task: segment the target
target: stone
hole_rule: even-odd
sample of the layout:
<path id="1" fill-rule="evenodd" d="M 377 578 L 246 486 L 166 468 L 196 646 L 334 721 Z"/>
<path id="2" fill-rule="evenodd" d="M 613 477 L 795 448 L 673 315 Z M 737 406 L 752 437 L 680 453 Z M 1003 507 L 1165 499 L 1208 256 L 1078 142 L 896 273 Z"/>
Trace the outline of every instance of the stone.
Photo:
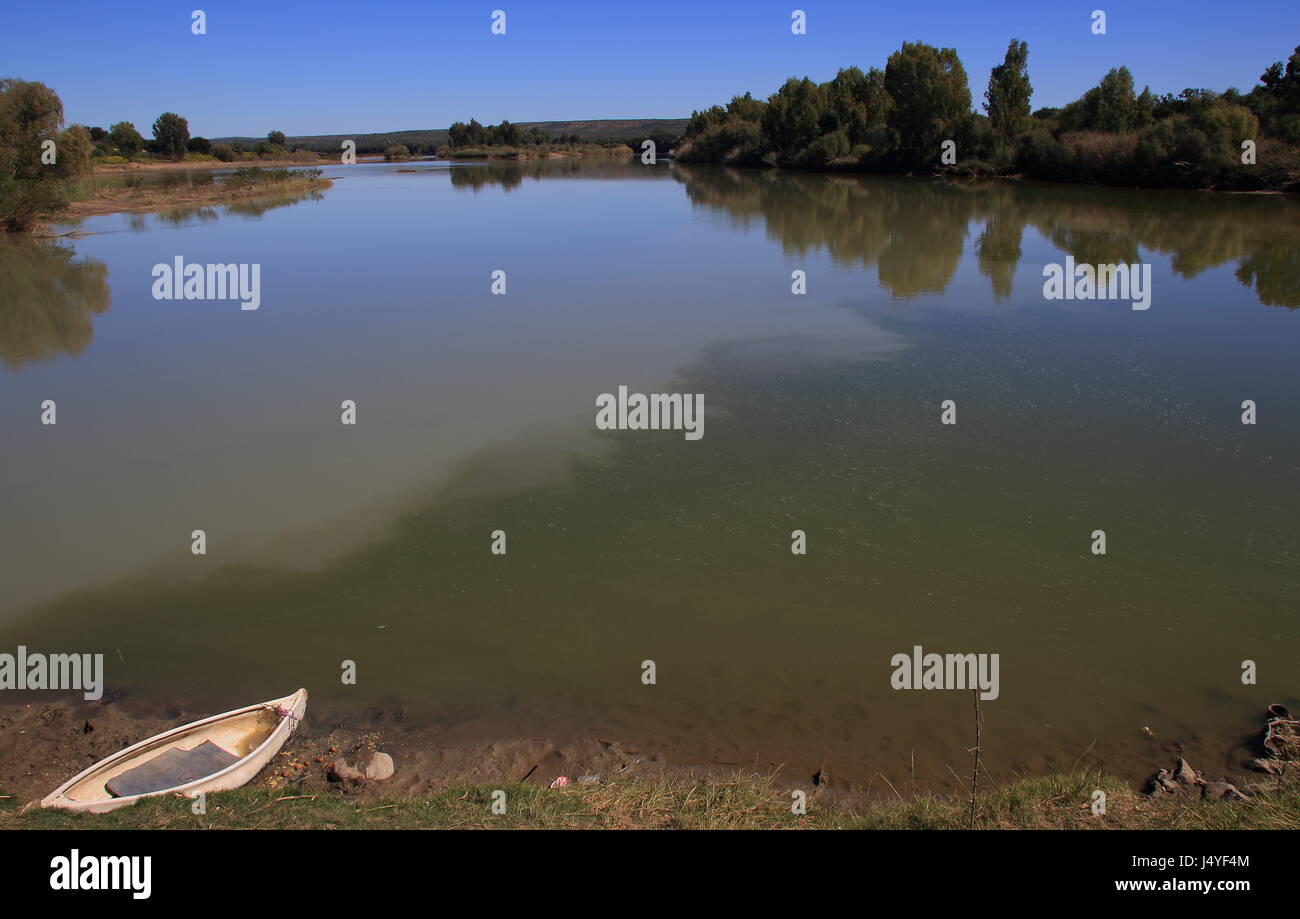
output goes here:
<path id="1" fill-rule="evenodd" d="M 356 782 L 365 779 L 364 773 L 350 765 L 345 758 L 339 757 L 330 765 L 328 777 L 332 782 L 349 781 Z"/>
<path id="2" fill-rule="evenodd" d="M 1194 769 L 1181 757 L 1179 756 L 1174 774 L 1175 781 L 1185 785 L 1193 785 L 1198 784 L 1200 780 L 1198 775 Z"/>
<path id="3" fill-rule="evenodd" d="M 1257 758 L 1247 762 L 1246 765 L 1253 770 L 1275 775 L 1281 775 L 1283 771 L 1283 767 L 1281 761 L 1269 758 Z"/>
<path id="4" fill-rule="evenodd" d="M 376 781 L 383 781 L 391 777 L 396 772 L 392 757 L 388 754 L 376 751 L 370 757 L 364 768 L 364 774 L 366 778 Z"/>
<path id="5" fill-rule="evenodd" d="M 1231 784 L 1226 782 L 1204 782 L 1202 796 L 1205 800 L 1249 800 L 1248 797 Z"/>

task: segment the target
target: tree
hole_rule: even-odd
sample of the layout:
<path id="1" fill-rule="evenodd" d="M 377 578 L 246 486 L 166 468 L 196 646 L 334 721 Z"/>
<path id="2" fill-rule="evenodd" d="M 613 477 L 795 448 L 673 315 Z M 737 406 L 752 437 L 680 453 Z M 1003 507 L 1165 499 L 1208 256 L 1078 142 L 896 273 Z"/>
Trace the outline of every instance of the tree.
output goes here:
<path id="1" fill-rule="evenodd" d="M 742 96 L 734 96 L 727 107 L 726 112 L 729 117 L 742 121 L 761 122 L 766 107 L 763 101 L 753 99 L 751 93 L 747 92 Z"/>
<path id="2" fill-rule="evenodd" d="M 1032 88 L 1027 70 L 1027 42 L 1011 39 L 1003 63 L 992 68 L 985 96 L 986 102 L 984 107 L 995 129 L 1005 141 L 1010 142 L 1024 131 L 1029 119 Z"/>
<path id="3" fill-rule="evenodd" d="M 520 133 L 518 128 L 504 119 L 497 128 L 497 132 L 499 143 L 508 146 L 513 146 L 518 144 L 520 139 Z"/>
<path id="4" fill-rule="evenodd" d="M 791 77 L 768 100 L 762 121 L 763 132 L 780 160 L 790 161 L 822 135 L 822 95 L 818 86 L 807 78 L 799 79 Z"/>
<path id="5" fill-rule="evenodd" d="M 966 73 L 954 49 L 938 49 L 922 43 L 904 43 L 901 49 L 890 56 L 885 69 L 884 86 L 894 104 L 889 116 L 889 124 L 897 133 L 900 152 L 905 164 L 918 166 L 931 163 L 938 158 L 942 141 L 956 138 L 971 107 L 971 99 Z"/>
<path id="6" fill-rule="evenodd" d="M 160 153 L 178 160 L 183 159 L 189 138 L 188 121 L 175 113 L 167 112 L 159 116 L 153 124 L 153 133 Z"/>
<path id="7" fill-rule="evenodd" d="M 270 131 L 267 136 L 267 140 L 270 145 L 284 147 L 287 139 L 286 138 L 283 132 L 277 131 Z"/>
<path id="8" fill-rule="evenodd" d="M 1253 111 L 1257 114 L 1264 129 L 1269 135 L 1279 137 L 1292 143 L 1300 144 L 1300 46 L 1297 46 L 1285 66 L 1280 62 L 1275 62 L 1260 77 L 1261 85 L 1255 87 L 1246 100 Z"/>
<path id="9" fill-rule="evenodd" d="M 189 139 L 187 143 L 187 151 L 206 155 L 212 153 L 212 144 L 208 139 L 198 136 Z"/>
<path id="10" fill-rule="evenodd" d="M 11 232 L 29 230 L 41 217 L 54 213 L 68 200 L 70 180 L 89 170 L 90 137 L 86 128 L 75 125 L 60 131 L 63 120 L 63 107 L 58 95 L 43 83 L 4 78 L 0 83 L 0 225 Z M 54 154 L 53 162 L 46 161 L 47 150 Z"/>
<path id="11" fill-rule="evenodd" d="M 129 157 L 139 152 L 144 146 L 144 140 L 132 123 L 123 121 L 111 126 L 109 132 L 111 143 L 125 156 Z"/>
<path id="12" fill-rule="evenodd" d="M 1097 86 L 1089 90 L 1078 100 L 1066 106 L 1061 112 L 1060 120 L 1061 128 L 1066 131 L 1096 131 L 1114 133 L 1138 130 L 1150 123 L 1155 101 L 1148 88 L 1139 96 L 1134 95 L 1134 82 L 1131 72 L 1124 66 L 1109 71 Z"/>

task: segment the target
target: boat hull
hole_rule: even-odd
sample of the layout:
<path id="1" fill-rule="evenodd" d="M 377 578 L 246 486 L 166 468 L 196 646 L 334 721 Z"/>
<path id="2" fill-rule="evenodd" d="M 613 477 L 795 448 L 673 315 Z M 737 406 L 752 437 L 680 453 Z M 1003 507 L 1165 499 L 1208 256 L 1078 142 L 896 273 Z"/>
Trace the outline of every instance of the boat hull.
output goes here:
<path id="1" fill-rule="evenodd" d="M 189 797 L 241 787 L 253 779 L 279 751 L 305 713 L 308 693 L 304 688 L 291 695 L 212 716 L 151 737 L 101 760 L 68 781 L 40 801 L 38 806 L 92 813 L 103 813 L 136 803 L 144 798 L 172 794 L 182 794 Z M 171 749 L 189 749 L 205 740 L 213 740 L 227 747 L 236 747 L 240 759 L 225 768 L 190 782 L 139 794 L 113 798 L 104 787 L 105 782 Z M 259 723 L 271 717 L 279 720 L 264 731 L 259 729 Z M 238 749 L 242 743 L 249 749 Z"/>

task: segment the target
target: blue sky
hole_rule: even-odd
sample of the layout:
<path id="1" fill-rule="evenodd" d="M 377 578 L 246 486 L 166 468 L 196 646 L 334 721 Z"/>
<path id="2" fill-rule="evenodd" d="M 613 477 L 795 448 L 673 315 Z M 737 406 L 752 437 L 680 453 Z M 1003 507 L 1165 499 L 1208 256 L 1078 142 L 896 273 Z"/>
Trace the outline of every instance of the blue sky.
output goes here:
<path id="1" fill-rule="evenodd" d="M 62 95 L 68 121 L 103 126 L 129 119 L 146 135 L 155 116 L 170 109 L 188 117 L 192 134 L 207 136 L 368 132 L 446 126 L 454 120 L 519 121 L 633 117 L 679 117 L 747 90 L 765 97 L 791 74 L 826 80 L 841 66 L 881 66 L 905 39 L 956 48 L 971 78 L 973 99 L 980 103 L 990 67 L 999 62 L 1011 37 L 1028 41 L 1035 108 L 1076 99 L 1112 66 L 1128 65 L 1138 83 L 1158 93 L 1194 87 L 1249 89 L 1270 62 L 1287 58 L 1300 39 L 1300 4 L 1292 0 L 1253 0 L 1238 4 L 1190 0 L 1177 2 L 902 0 L 695 2 L 519 2 L 298 2 L 294 0 L 89 3 L 5 0 L 0 17 L 0 75 L 43 81 Z M 808 34 L 791 35 L 789 14 L 798 7 L 808 14 Z M 1107 35 L 1092 35 L 1090 13 L 1096 7 L 1107 11 Z M 193 9 L 207 12 L 207 35 L 190 33 Z M 490 34 L 492 10 L 506 12 L 507 35 Z"/>

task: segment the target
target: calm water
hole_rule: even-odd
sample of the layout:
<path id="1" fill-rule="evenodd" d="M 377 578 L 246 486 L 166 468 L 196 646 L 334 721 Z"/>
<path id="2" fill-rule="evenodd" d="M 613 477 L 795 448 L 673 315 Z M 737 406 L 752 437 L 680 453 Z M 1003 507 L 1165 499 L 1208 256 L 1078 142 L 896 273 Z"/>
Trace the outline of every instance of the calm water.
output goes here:
<path id="1" fill-rule="evenodd" d="M 1300 684 L 1300 371 L 1300 203 L 1277 198 L 755 173 L 675 166 L 561 163 L 333 167 L 334 188 L 308 199 L 144 217 L 91 217 L 74 243 L 0 246 L 1 647 L 105 652 L 110 690 L 239 703 L 309 686 L 318 712 L 401 711 L 408 724 L 436 723 L 448 737 L 597 735 L 668 752 L 674 760 L 819 768 L 859 784 L 916 776 L 940 786 L 970 767 L 971 694 L 892 691 L 890 656 L 913 648 L 1001 654 L 1001 698 L 984 704 L 985 761 L 999 778 L 1087 761 L 1138 777 L 1180 743 L 1201 769 L 1233 768 L 1268 702 L 1296 702 Z M 705 394 L 705 438 L 689 443 L 678 432 L 596 432 L 595 396 L 618 388 Z M 1120 301 L 1044 301 L 1042 267 L 1072 254 L 1078 262 L 1150 262 L 1153 305 L 1143 313 Z M 151 299 L 152 265 L 185 261 L 261 263 L 262 307 Z M 191 530 L 207 530 L 208 556 L 189 554 Z M 807 531 L 809 554 L 791 555 L 790 530 Z M 340 425 L 341 400 L 357 401 L 358 425 Z M 358 685 L 340 685 L 342 660 L 358 662 Z M 490 274 L 507 270 L 508 295 L 490 295 Z M 1258 402 L 1259 424 L 1240 424 L 1242 400 Z M 943 399 L 957 401 L 957 425 L 938 423 Z M 496 528 L 508 532 L 508 556 L 488 552 Z M 807 296 L 790 294 L 792 270 L 808 272 Z M 39 424 L 44 399 L 57 401 L 58 425 Z M 1108 555 L 1091 555 L 1092 530 L 1106 530 Z M 1241 685 L 1244 659 L 1258 663 L 1259 685 Z M 657 686 L 639 682 L 644 659 L 657 662 Z"/>

